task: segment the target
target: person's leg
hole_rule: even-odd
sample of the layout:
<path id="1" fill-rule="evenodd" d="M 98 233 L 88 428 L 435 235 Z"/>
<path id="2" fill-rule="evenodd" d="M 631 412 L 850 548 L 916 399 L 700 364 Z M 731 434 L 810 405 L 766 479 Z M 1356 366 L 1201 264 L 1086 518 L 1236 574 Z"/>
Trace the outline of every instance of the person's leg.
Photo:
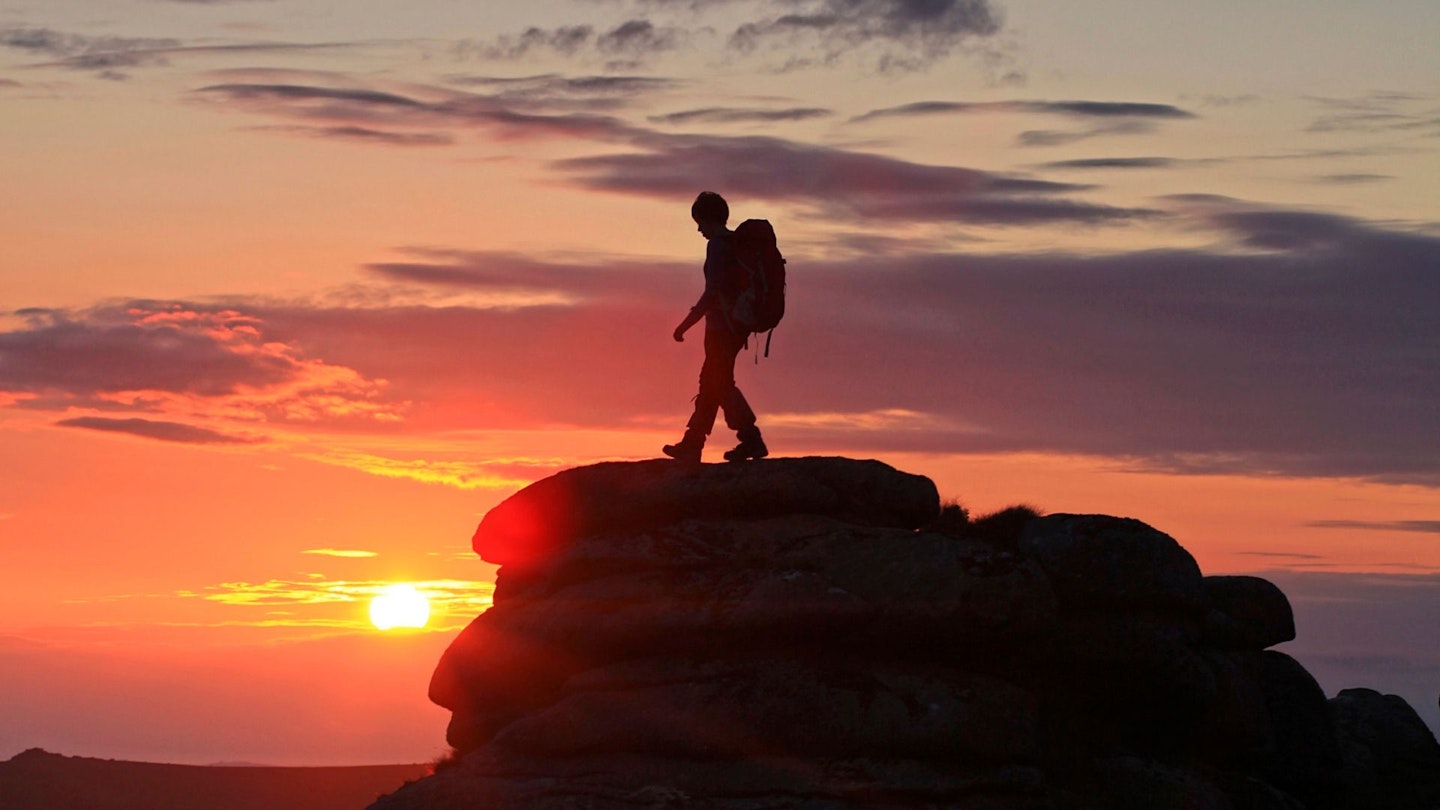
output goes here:
<path id="1" fill-rule="evenodd" d="M 712 430 L 718 412 L 734 389 L 734 363 L 738 348 L 727 332 L 707 328 L 704 341 L 705 355 L 699 378 L 699 390 L 694 400 L 695 404 L 684 438 L 677 445 L 667 445 L 662 449 L 667 455 L 679 459 L 697 461 L 707 437 Z"/>
<path id="2" fill-rule="evenodd" d="M 755 428 L 757 418 L 740 389 L 733 384 L 721 403 L 721 410 L 723 410 L 727 426 L 738 433 L 743 440 L 746 434 Z"/>
<path id="3" fill-rule="evenodd" d="M 735 358 L 744 344 L 744 337 L 735 339 L 728 369 L 729 373 L 730 385 L 721 402 L 727 426 L 736 432 L 740 442 L 738 446 L 723 454 L 727 461 L 740 461 L 765 457 L 769 454 L 757 425 L 757 417 L 743 394 L 734 382 L 734 366 Z"/>

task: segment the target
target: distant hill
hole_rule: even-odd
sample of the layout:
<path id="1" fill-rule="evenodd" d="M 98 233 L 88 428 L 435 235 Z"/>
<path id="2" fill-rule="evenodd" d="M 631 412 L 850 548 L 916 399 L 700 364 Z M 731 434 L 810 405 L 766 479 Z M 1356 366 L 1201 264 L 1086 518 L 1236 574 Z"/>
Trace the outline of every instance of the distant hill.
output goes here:
<path id="1" fill-rule="evenodd" d="M 358 810 L 408 781 L 424 777 L 430 769 L 422 764 L 348 767 L 275 767 L 171 765 L 63 756 L 33 748 L 0 764 L 0 810 Z"/>

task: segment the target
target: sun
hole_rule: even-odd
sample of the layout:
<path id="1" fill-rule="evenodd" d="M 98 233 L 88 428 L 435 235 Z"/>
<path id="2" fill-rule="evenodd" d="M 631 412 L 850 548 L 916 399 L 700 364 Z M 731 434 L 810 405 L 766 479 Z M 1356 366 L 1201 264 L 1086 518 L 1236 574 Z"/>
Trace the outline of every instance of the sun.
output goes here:
<path id="1" fill-rule="evenodd" d="M 395 584 L 384 587 L 371 601 L 369 611 L 371 620 L 376 628 L 383 631 L 395 628 L 420 628 L 425 626 L 429 618 L 430 610 L 429 600 L 410 584 Z"/>

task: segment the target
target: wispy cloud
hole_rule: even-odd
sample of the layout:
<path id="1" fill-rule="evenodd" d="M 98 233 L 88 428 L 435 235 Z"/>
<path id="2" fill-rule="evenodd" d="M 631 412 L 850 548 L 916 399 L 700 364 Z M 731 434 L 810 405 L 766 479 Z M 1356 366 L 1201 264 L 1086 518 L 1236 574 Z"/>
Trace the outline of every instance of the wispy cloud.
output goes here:
<path id="1" fill-rule="evenodd" d="M 1368 173 L 1344 173 L 1320 175 L 1314 178 L 1315 182 L 1331 185 L 1357 185 L 1377 183 L 1395 179 L 1393 175 L 1388 175 Z"/>
<path id="2" fill-rule="evenodd" d="M 674 124 L 705 123 L 710 124 L 752 123 L 767 123 L 800 121 L 833 116 L 833 111 L 825 108 L 799 107 L 780 109 L 710 107 L 682 111 L 649 117 L 651 123 Z"/>
<path id="3" fill-rule="evenodd" d="M 595 44 L 601 53 L 613 56 L 628 57 L 634 60 L 641 60 L 652 54 L 675 50 L 683 45 L 689 38 L 688 32 L 676 27 L 662 27 L 654 25 L 650 20 L 627 21 L 599 35 Z"/>
<path id="4" fill-rule="evenodd" d="M 670 301 L 690 287 L 685 278 L 693 268 L 687 263 L 639 260 L 632 257 L 614 257 L 605 261 L 609 272 L 596 273 L 597 256 L 568 261 L 509 252 L 450 250 L 431 248 L 410 248 L 403 251 L 411 256 L 409 260 L 365 264 L 365 269 L 387 279 L 435 286 L 484 291 L 500 306 L 517 308 L 531 306 L 573 306 L 586 302 L 621 298 L 633 305 L 637 300 Z M 617 285 L 617 278 L 626 278 L 628 282 Z"/>
<path id="5" fill-rule="evenodd" d="M 1078 100 L 1047 101 L 1043 100 L 1009 100 L 986 102 L 926 101 L 876 109 L 850 119 L 852 124 L 894 117 L 909 118 L 925 116 L 991 113 L 1013 113 L 1055 115 L 1079 119 L 1188 119 L 1197 117 L 1194 113 L 1172 105 L 1140 102 L 1117 102 Z"/>
<path id="6" fill-rule="evenodd" d="M 964 452 L 1055 451 L 1133 459 L 1137 468 L 1182 472 L 1352 476 L 1440 484 L 1439 452 L 1426 403 L 1440 399 L 1440 356 L 1427 336 L 1440 327 L 1431 307 L 1440 239 L 1343 216 L 1257 206 L 1224 199 L 1184 197 L 1171 200 L 1173 222 L 1211 233 L 1215 247 L 1088 255 L 1053 252 L 1011 255 L 948 252 L 918 253 L 904 242 L 888 242 L 890 253 L 803 262 L 803 294 L 777 336 L 780 357 L 800 363 L 804 373 L 767 379 L 767 392 L 790 416 L 833 414 L 870 425 L 840 438 L 872 447 Z M 614 324 L 658 323 L 693 297 L 693 268 L 666 273 L 653 266 L 612 265 L 608 258 L 550 267 L 458 252 L 410 267 L 386 268 L 413 283 L 503 285 L 534 277 L 540 284 L 576 285 L 572 306 L 501 311 L 349 314 L 328 329 L 335 334 L 444 335 L 432 349 L 384 345 L 384 375 L 399 380 L 438 375 L 485 381 L 486 396 L 498 402 L 518 402 L 538 424 L 613 424 L 664 410 L 669 376 L 688 379 L 681 356 L 659 353 L 648 330 L 615 330 Z M 450 344 L 489 345 L 518 332 L 546 358 L 555 339 L 572 348 L 565 362 L 532 360 L 524 351 L 477 355 L 446 371 L 429 359 Z M 928 433 L 860 417 L 901 412 L 925 414 L 938 420 Z M 819 428 L 797 423 L 775 426 L 792 442 Z M 653 357 L 655 367 L 637 374 L 628 358 Z M 611 337 L 593 352 L 583 336 L 602 333 Z M 590 391 L 580 400 L 553 392 Z M 1118 417 L 1116 390 L 1127 392 Z M 688 182 L 674 192 L 688 200 Z M 494 418 L 517 411 L 499 406 Z"/>
<path id="7" fill-rule="evenodd" d="M 326 548 L 302 550 L 301 554 L 320 556 L 353 559 L 373 558 L 378 556 L 377 552 L 362 550 Z"/>
<path id="8" fill-rule="evenodd" d="M 184 599 L 199 599 L 249 611 L 248 618 L 219 620 L 227 625 L 286 626 L 311 626 L 368 629 L 369 624 L 357 610 L 337 615 L 328 607 L 364 604 L 396 583 L 385 580 L 331 580 L 321 576 L 303 579 L 272 579 L 262 582 L 226 582 L 195 590 L 176 592 L 173 596 Z M 444 631 L 469 621 L 492 606 L 494 586 L 492 582 L 446 579 L 407 581 L 429 601 L 435 619 L 428 628 L 432 631 Z"/>
<path id="9" fill-rule="evenodd" d="M 1115 135 L 1131 135 L 1146 134 L 1154 131 L 1154 124 L 1144 119 L 1122 119 L 1111 122 L 1084 128 L 1069 130 L 1025 130 L 1016 136 L 1016 145 L 1024 147 L 1045 147 L 1060 146 L 1101 137 Z"/>
<path id="10" fill-rule="evenodd" d="M 513 61 L 537 55 L 557 55 L 571 57 L 583 54 L 624 61 L 625 65 L 639 64 L 656 55 L 676 50 L 690 40 L 690 32 L 682 27 L 658 25 L 647 19 L 632 19 L 603 30 L 589 24 L 556 26 L 551 28 L 531 27 L 518 34 L 502 34 L 490 40 L 462 40 L 451 47 L 452 55 L 462 58 L 478 58 L 490 60 Z"/>
<path id="11" fill-rule="evenodd" d="M 394 132 L 353 125 L 320 127 L 292 125 L 271 125 L 250 128 L 259 131 L 275 131 L 327 140 L 333 140 L 406 147 L 450 146 L 455 142 L 455 138 L 447 133 L 421 132 Z"/>
<path id="12" fill-rule="evenodd" d="M 248 444 L 260 442 L 263 438 L 234 435 L 207 428 L 173 422 L 136 418 L 76 417 L 55 422 L 60 426 L 81 428 L 98 431 L 122 433 L 169 442 L 196 444 Z"/>
<path id="13" fill-rule="evenodd" d="M 1440 520 L 1407 520 L 1385 521 L 1329 520 L 1307 522 L 1308 527 L 1339 529 L 1352 529 L 1440 534 Z"/>
<path id="14" fill-rule="evenodd" d="M 194 98 L 228 109 L 240 108 L 258 114 L 306 121 L 306 133 L 319 126 L 320 131 L 346 128 L 381 129 L 390 137 L 435 137 L 436 128 L 485 130 L 500 138 L 564 137 L 611 141 L 633 137 L 638 131 L 616 117 L 580 112 L 566 113 L 526 112 L 525 102 L 517 102 L 513 95 L 484 95 L 434 87 L 412 87 L 412 95 L 365 87 L 245 82 L 205 86 L 194 91 Z M 545 107 L 554 107 L 554 98 L 546 100 Z"/>
<path id="15" fill-rule="evenodd" d="M 1121 156 L 1059 160 L 1032 164 L 1034 168 L 1066 170 L 1146 169 L 1210 166 L 1222 164 L 1257 162 L 1281 162 L 1322 161 L 1331 162 L 1343 159 L 1378 157 L 1412 152 L 1415 150 L 1397 147 L 1359 147 L 1346 149 L 1309 149 L 1259 154 L 1249 154 L 1188 158 L 1152 156 Z M 1353 173 L 1320 175 L 1312 179 L 1319 182 L 1341 185 L 1377 182 L 1394 178 L 1387 175 Z M 1061 140 L 1070 137 L 1062 132 Z"/>
<path id="16" fill-rule="evenodd" d="M 881 70 L 922 70 L 968 44 L 995 36 L 1002 29 L 1001 13 L 986 0 L 933 0 L 925 3 L 908 0 L 800 0 L 796 2 L 763 4 L 779 12 L 741 24 L 728 36 L 729 47 L 743 53 L 783 51 L 793 62 L 797 58 L 829 63 L 857 53 L 874 54 L 874 65 Z"/>
<path id="17" fill-rule="evenodd" d="M 1143 102 L 1076 100 L 1007 100 L 988 102 L 924 101 L 873 110 L 850 119 L 850 123 L 861 123 L 884 119 L 944 115 L 994 114 L 998 113 L 1057 116 L 1074 120 L 1090 122 L 1090 126 L 1070 130 L 1040 129 L 1023 131 L 1017 136 L 1016 144 L 1028 147 L 1058 146 L 1110 135 L 1131 135 L 1153 132 L 1158 121 L 1194 119 L 1196 114 L 1173 105 Z"/>
<path id="18" fill-rule="evenodd" d="M 1303 553 L 1279 552 L 1247 551 L 1237 552 L 1240 556 L 1248 556 L 1279 559 L 1304 560 L 1322 560 L 1326 558 L 1322 555 Z"/>
<path id="19" fill-rule="evenodd" d="M 21 310 L 24 327 L 0 334 L 0 389 L 28 409 L 89 409 L 182 417 L 186 420 L 81 416 L 63 420 L 64 426 L 123 432 L 162 440 L 195 443 L 230 443 L 259 441 L 253 430 L 266 423 L 314 424 L 351 422 L 377 424 L 398 420 L 404 405 L 383 397 L 384 381 L 368 378 L 353 369 L 311 358 L 275 333 L 261 318 L 228 305 L 139 301 L 106 305 L 83 311 Z M 214 427 L 215 422 L 246 428 L 239 433 Z M 195 425 L 194 421 L 209 421 L 213 426 Z"/>
<path id="20" fill-rule="evenodd" d="M 554 109 L 568 111 L 603 111 L 620 109 L 652 96 L 685 87 L 686 81 L 662 77 L 631 75 L 585 75 L 571 76 L 552 74 L 518 77 L 454 74 L 446 77 L 447 83 L 463 87 L 483 88 L 485 97 L 523 109 Z"/>
<path id="21" fill-rule="evenodd" d="M 516 94 L 498 80 L 485 80 L 496 92 L 476 95 L 443 88 L 409 88 L 406 92 L 378 87 L 277 83 L 227 83 L 200 88 L 197 95 L 262 114 L 322 123 L 321 133 L 338 128 L 382 129 L 386 133 L 424 133 L 429 143 L 435 128 L 483 130 L 499 138 L 561 137 L 632 145 L 634 152 L 565 159 L 549 164 L 573 185 L 587 189 L 670 198 L 693 196 L 695 187 L 717 187 L 759 199 L 782 200 L 811 207 L 827 216 L 870 221 L 944 222 L 1024 225 L 1056 222 L 1117 223 L 1156 218 L 1157 210 L 1119 207 L 1079 200 L 1074 195 L 1091 187 L 957 167 L 919 164 L 879 155 L 776 138 L 670 134 L 633 126 L 616 117 L 583 113 L 533 113 L 514 106 Z M 712 108 L 673 114 L 676 120 L 749 120 L 804 117 L 812 113 L 804 108 L 776 111 Z M 533 77 L 519 82 L 554 87 L 553 78 Z M 598 82 L 604 93 L 614 90 Z"/>
<path id="22" fill-rule="evenodd" d="M 323 453 L 303 453 L 302 457 L 325 464 L 344 467 L 387 478 L 405 479 L 424 483 L 445 485 L 465 490 L 489 490 L 512 491 L 531 483 L 538 476 L 527 478 L 515 478 L 494 470 L 496 466 L 508 466 L 501 463 L 452 460 L 417 459 L 398 459 L 357 451 L 334 450 Z"/>
<path id="23" fill-rule="evenodd" d="M 191 44 L 176 38 L 97 36 L 67 33 L 48 28 L 0 27 L 0 47 L 23 51 L 50 58 L 31 66 L 94 72 L 103 79 L 125 79 L 124 69 L 166 66 L 174 58 L 182 56 L 280 54 L 353 47 L 350 43 L 313 43 L 245 42 Z"/>
<path id="24" fill-rule="evenodd" d="M 1208 247 L 1089 254 L 1046 251 L 997 255 L 882 239 L 867 253 L 824 258 L 793 251 L 795 304 L 778 333 L 758 407 L 784 446 L 944 452 L 1060 452 L 1123 459 L 1131 468 L 1174 472 L 1339 476 L 1440 485 L 1440 449 L 1429 404 L 1440 399 L 1436 265 L 1440 267 L 1440 237 L 1335 214 L 1256 205 L 1213 196 L 1166 197 L 1167 225 L 1203 232 Z M 304 387 L 316 358 L 342 383 L 314 405 L 411 403 L 401 429 L 411 436 L 473 430 L 651 430 L 659 421 L 682 422 L 693 384 L 693 345 L 675 346 L 661 326 L 693 301 L 699 263 L 602 256 L 533 256 L 431 247 L 365 267 L 376 289 L 368 298 L 104 307 L 80 313 L 30 313 L 27 327 L 0 335 L 0 374 L 17 407 L 112 406 L 105 418 L 146 417 L 220 430 L 264 432 L 269 416 L 253 399 Z M 718 156 L 735 144 L 775 151 L 737 176 L 745 198 L 803 201 L 858 194 L 863 207 L 913 194 L 917 206 L 951 192 L 998 195 L 1064 198 L 1072 186 L 1042 184 L 1029 196 L 1030 180 L 906 163 L 761 139 L 720 139 Z M 313 430 L 292 419 L 280 427 L 310 437 L 291 452 L 371 474 L 466 488 L 513 488 L 552 467 L 482 464 L 453 446 L 397 452 L 391 444 L 325 435 L 330 416 Z M 638 182 L 637 192 L 687 203 L 699 179 L 677 159 L 673 178 L 641 160 L 630 173 L 606 162 L 617 183 Z M 459 294 L 513 301 L 510 306 L 426 305 L 426 289 L 447 300 Z M 24 353 L 41 346 L 76 353 L 46 364 Z M 271 347 L 236 361 L 233 346 Z M 176 329 L 157 347 L 145 329 Z M 833 177 L 864 177 L 841 188 Z M 151 390 L 126 395 L 139 379 Z M 391 429 L 371 418 L 365 431 Z M 364 387 L 384 379 L 384 393 Z"/>
<path id="25" fill-rule="evenodd" d="M 484 40 L 466 40 L 455 47 L 456 56 L 510 61 L 540 54 L 579 58 L 628 56 L 620 65 L 639 64 L 656 55 L 674 51 L 715 33 L 715 29 L 698 21 L 704 13 L 725 5 L 729 9 L 724 45 L 731 55 L 781 56 L 783 69 L 828 66 L 850 59 L 883 72 L 921 70 L 958 51 L 977 54 L 991 67 L 1008 67 L 1008 54 L 993 42 L 1003 27 L 999 10 L 987 0 L 764 0 L 746 3 L 717 0 L 640 0 L 629 5 L 646 13 L 604 30 L 590 23 L 533 28 Z"/>
<path id="26" fill-rule="evenodd" d="M 1053 161 L 1037 164 L 1039 168 L 1064 170 L 1069 169 L 1081 170 L 1100 169 L 1137 169 L 1170 168 L 1188 162 L 1180 159 L 1161 157 L 1110 157 Z"/>
<path id="27" fill-rule="evenodd" d="M 1089 187 L 964 168 L 921 164 L 878 155 L 773 138 L 680 135 L 639 139 L 648 152 L 567 159 L 553 165 L 573 178 L 570 182 L 591 189 L 672 199 L 692 197 L 696 188 L 722 188 L 749 198 L 799 203 L 847 220 L 978 223 L 1001 225 L 1019 225 L 1052 222 L 1119 223 L 1158 216 L 1155 210 L 1116 207 L 1081 201 L 1069 195 Z"/>
<path id="28" fill-rule="evenodd" d="M 1377 92 L 1361 96 L 1341 98 L 1311 96 L 1310 100 L 1328 111 L 1309 125 L 1306 131 L 1314 133 L 1347 132 L 1352 133 L 1413 133 L 1430 136 L 1440 135 L 1440 110 L 1436 106 L 1434 98 L 1403 93 Z"/>

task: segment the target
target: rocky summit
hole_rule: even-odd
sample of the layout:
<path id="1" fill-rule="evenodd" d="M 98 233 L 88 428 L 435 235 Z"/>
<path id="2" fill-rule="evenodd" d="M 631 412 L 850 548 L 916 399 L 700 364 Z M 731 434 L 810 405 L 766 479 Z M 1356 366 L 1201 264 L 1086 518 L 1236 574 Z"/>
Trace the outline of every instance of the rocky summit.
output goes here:
<path id="1" fill-rule="evenodd" d="M 500 564 L 494 605 L 460 633 L 434 670 L 429 697 L 453 713 L 446 737 L 457 755 L 434 774 L 374 803 L 374 810 L 710 808 L 728 810 L 879 808 L 1221 810 L 1435 809 L 1440 806 L 1440 745 L 1405 701 L 1361 688 L 1328 699 L 1300 663 L 1271 647 L 1296 635 L 1288 599 L 1274 584 L 1250 576 L 1206 576 L 1175 539 L 1134 519 L 1011 511 L 1001 519 L 972 522 L 957 509 L 942 511 L 934 483 L 875 461 L 798 457 L 741 464 L 686 466 L 667 461 L 601 464 L 563 472 L 525 488 L 484 516 L 473 544 L 484 559 Z"/>

